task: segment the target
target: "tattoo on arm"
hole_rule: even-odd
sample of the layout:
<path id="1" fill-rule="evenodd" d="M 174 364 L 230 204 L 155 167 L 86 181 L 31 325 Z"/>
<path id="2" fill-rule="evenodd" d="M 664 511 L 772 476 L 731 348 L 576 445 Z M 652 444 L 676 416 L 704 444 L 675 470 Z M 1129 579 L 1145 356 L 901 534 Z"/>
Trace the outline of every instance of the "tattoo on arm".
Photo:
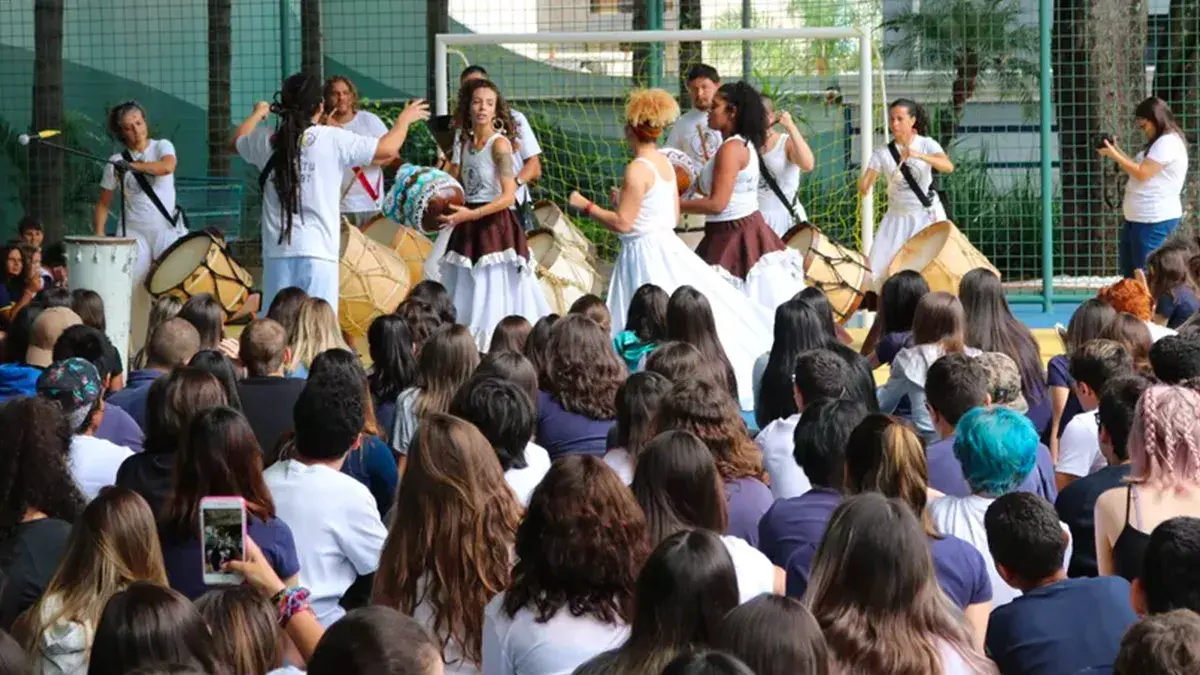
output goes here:
<path id="1" fill-rule="evenodd" d="M 502 179 L 515 179 L 516 174 L 513 161 L 512 152 L 508 150 L 501 150 L 497 149 L 493 154 L 494 161 L 496 162 L 499 174 Z"/>

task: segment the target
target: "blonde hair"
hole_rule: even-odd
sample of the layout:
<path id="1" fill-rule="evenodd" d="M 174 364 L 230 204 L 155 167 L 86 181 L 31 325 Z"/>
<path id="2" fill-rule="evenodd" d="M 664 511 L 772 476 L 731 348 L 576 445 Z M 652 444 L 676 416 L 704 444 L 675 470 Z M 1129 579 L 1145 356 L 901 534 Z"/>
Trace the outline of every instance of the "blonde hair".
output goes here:
<path id="1" fill-rule="evenodd" d="M 292 351 L 292 359 L 288 366 L 289 371 L 294 370 L 299 366 L 310 367 L 313 359 L 322 352 L 332 349 L 343 349 L 352 352 L 344 340 L 336 316 L 330 304 L 321 298 L 309 297 L 301 306 L 295 326 L 288 342 Z"/>
<path id="2" fill-rule="evenodd" d="M 1131 481 L 1157 489 L 1171 489 L 1182 492 L 1200 482 L 1200 442 L 1196 439 L 1200 430 L 1200 393 L 1185 387 L 1166 385 L 1154 385 L 1144 392 L 1136 407 L 1128 444 L 1129 456 L 1132 461 Z"/>
<path id="3" fill-rule="evenodd" d="M 639 135 L 650 140 L 657 137 L 665 127 L 674 122 L 681 115 L 677 101 L 667 92 L 659 88 L 639 89 L 630 92 L 625 108 L 626 122 L 634 129 L 639 131 Z"/>

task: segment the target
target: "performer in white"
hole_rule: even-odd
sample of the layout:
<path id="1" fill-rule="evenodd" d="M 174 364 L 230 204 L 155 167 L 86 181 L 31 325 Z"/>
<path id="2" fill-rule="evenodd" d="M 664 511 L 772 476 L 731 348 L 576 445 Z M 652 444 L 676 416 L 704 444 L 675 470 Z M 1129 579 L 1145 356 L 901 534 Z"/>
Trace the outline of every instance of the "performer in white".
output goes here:
<path id="1" fill-rule="evenodd" d="M 770 349 L 773 332 L 772 312 L 758 303 L 748 300 L 694 253 L 673 233 L 673 225 L 679 218 L 679 200 L 674 170 L 667 159 L 657 148 L 657 140 L 664 128 L 679 115 L 678 105 L 666 91 L 659 89 L 633 91 L 627 102 L 625 136 L 635 158 L 626 167 L 616 212 L 601 208 L 574 191 L 570 197 L 570 205 L 616 232 L 622 241 L 612 274 L 607 301 L 612 318 L 613 336 L 624 330 L 629 304 L 638 288 L 648 283 L 657 285 L 669 294 L 684 285 L 690 285 L 706 296 L 713 310 L 719 338 L 737 376 L 740 402 L 744 410 L 753 408 L 752 367 L 758 355 Z"/>
<path id="2" fill-rule="evenodd" d="M 429 118 L 428 103 L 419 100 L 408 103 L 390 131 L 380 139 L 359 135 L 336 127 L 317 124 L 323 114 L 322 82 L 315 76 L 297 73 L 284 80 L 278 102 L 271 104 L 260 102 L 234 133 L 233 146 L 241 157 L 261 170 L 264 277 L 263 307 L 269 307 L 277 291 L 294 285 L 338 308 L 341 225 L 339 211 L 341 178 L 349 168 L 374 163 L 386 163 L 396 158 L 411 123 Z M 272 112 L 281 117 L 277 131 L 257 126 Z"/>
<path id="3" fill-rule="evenodd" d="M 671 130 L 666 141 L 666 147 L 673 147 L 686 153 L 701 165 L 706 164 L 715 157 L 722 142 L 721 132 L 710 127 L 709 120 L 709 113 L 720 85 L 720 78 L 716 69 L 706 64 L 699 64 L 692 67 L 687 74 L 687 87 L 692 107 L 677 120 Z"/>
<path id="4" fill-rule="evenodd" d="M 898 99 L 889 106 L 889 128 L 895 141 L 874 151 L 859 184 L 860 195 L 866 195 L 881 174 L 886 176 L 888 192 L 887 208 L 869 253 L 869 261 L 876 288 L 882 288 L 888 267 L 905 242 L 929 225 L 948 218 L 938 195 L 931 189 L 934 169 L 943 174 L 954 171 L 953 164 L 937 141 L 924 135 L 928 130 L 928 118 L 923 108 L 909 99 Z M 909 176 L 920 193 L 914 191 Z"/>
<path id="5" fill-rule="evenodd" d="M 709 126 L 722 133 L 725 138 L 715 156 L 704 167 L 699 178 L 699 188 L 704 197 L 681 201 L 681 212 L 706 215 L 705 233 L 695 253 L 747 296 L 772 311 L 804 288 L 803 260 L 797 251 L 787 247 L 767 225 L 758 208 L 758 192 L 760 167 L 756 149 L 765 143 L 767 117 L 759 93 L 744 82 L 724 84 L 715 97 L 709 116 Z"/>
<path id="6" fill-rule="evenodd" d="M 464 187 L 466 205 L 455 207 L 440 219 L 449 229 L 438 236 L 446 241 L 446 252 L 440 259 L 441 279 L 456 306 L 459 321 L 470 328 L 481 349 L 487 349 L 496 324 L 506 316 L 521 315 L 532 323 L 550 313 L 549 304 L 536 278 L 524 231 L 512 209 L 517 188 L 515 180 L 516 165 L 512 156 L 515 125 L 505 100 L 493 83 L 484 79 L 476 79 L 463 86 L 457 106 L 456 121 L 463 133 L 462 163 L 456 176 Z"/>
<path id="7" fill-rule="evenodd" d="M 357 110 L 359 95 L 357 89 L 348 78 L 339 75 L 327 78 L 324 87 L 325 110 L 327 114 L 326 123 L 337 126 L 359 135 L 377 139 L 382 138 L 388 131 L 386 124 L 374 113 Z M 383 192 L 383 170 L 378 164 L 371 163 L 348 170 L 342 180 L 341 213 L 360 228 L 379 213 Z"/>
<path id="8" fill-rule="evenodd" d="M 152 299 L 144 286 L 145 279 L 152 265 L 174 242 L 187 233 L 186 225 L 177 208 L 174 175 L 177 165 L 176 149 L 168 139 L 150 139 L 145 111 L 138 103 L 130 101 L 117 105 L 109 111 L 107 126 L 110 134 L 126 147 L 123 152 L 112 155 L 103 170 L 99 198 L 94 209 L 93 225 L 95 236 L 104 236 L 114 193 L 120 188 L 122 193 L 122 215 L 124 228 L 118 225 L 117 235 L 135 238 L 137 242 L 137 257 L 132 273 L 134 287 L 132 300 L 131 333 L 137 349 L 144 338 Z"/>
<path id="9" fill-rule="evenodd" d="M 768 125 L 765 145 L 760 148 L 763 172 L 760 178 L 758 193 L 759 209 L 767 223 L 775 233 L 782 237 L 798 222 L 807 222 L 808 218 L 805 207 L 796 199 L 802 174 L 812 171 L 815 165 L 814 155 L 806 140 L 793 121 L 788 111 L 775 112 L 774 103 L 770 98 L 764 96 L 762 100 L 768 116 Z M 776 125 L 783 127 L 784 134 L 774 130 Z M 782 194 L 786 201 L 781 201 L 776 191 Z"/>

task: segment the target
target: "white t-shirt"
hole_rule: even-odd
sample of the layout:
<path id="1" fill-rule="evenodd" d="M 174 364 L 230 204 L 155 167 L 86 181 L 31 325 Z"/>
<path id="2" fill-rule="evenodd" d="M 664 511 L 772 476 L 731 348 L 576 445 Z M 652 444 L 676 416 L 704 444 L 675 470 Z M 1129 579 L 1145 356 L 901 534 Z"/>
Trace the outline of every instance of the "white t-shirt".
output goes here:
<path id="1" fill-rule="evenodd" d="M 606 452 L 603 458 L 604 462 L 615 472 L 625 485 L 629 486 L 632 482 L 635 469 L 633 457 L 624 448 L 616 448 Z"/>
<path id="2" fill-rule="evenodd" d="M 589 615 L 575 617 L 565 607 L 544 623 L 537 622 L 535 613 L 528 608 L 523 608 L 510 618 L 502 606 L 505 595 L 502 591 L 486 605 L 482 647 L 482 675 L 570 675 L 576 668 L 597 655 L 620 647 L 629 637 L 629 626 L 625 624 L 611 624 L 602 622 Z"/>
<path id="3" fill-rule="evenodd" d="M 1085 477 L 1104 467 L 1106 462 L 1100 449 L 1097 420 L 1093 411 L 1084 411 L 1074 416 L 1065 427 L 1059 441 L 1058 461 L 1055 467 L 1056 472 L 1062 473 L 1078 477 Z"/>
<path id="4" fill-rule="evenodd" d="M 739 590 L 739 603 L 745 603 L 761 595 L 774 593 L 775 567 L 765 555 L 740 538 L 722 534 L 721 539 L 728 551 L 733 562 Z"/>
<path id="5" fill-rule="evenodd" d="M 1183 210 L 1181 196 L 1184 187 L 1189 161 L 1186 141 L 1176 133 L 1168 133 L 1160 136 L 1147 151 L 1139 152 L 1134 159 L 1140 164 L 1144 159 L 1151 159 L 1164 167 L 1160 172 L 1143 182 L 1130 177 L 1126 186 L 1123 202 L 1123 212 L 1125 220 L 1140 223 L 1155 223 L 1182 217 Z"/>
<path id="6" fill-rule="evenodd" d="M 916 193 L 912 191 L 892 156 L 887 144 L 874 149 L 868 164 L 869 169 L 874 170 L 886 179 L 888 188 L 888 210 L 900 213 L 908 213 L 925 209 Z M 932 180 L 932 168 L 926 161 L 910 158 L 905 162 L 919 187 L 928 195 Z M 911 143 L 911 148 L 921 153 L 931 155 L 944 154 L 944 150 L 936 140 L 916 134 Z M 938 197 L 933 195 L 933 202 L 938 204 Z M 898 150 L 903 153 L 902 149 L 897 145 Z"/>
<path id="7" fill-rule="evenodd" d="M 457 640 L 452 638 L 447 640 L 442 654 L 444 663 L 444 675 L 479 675 L 480 671 L 479 664 L 466 660 L 461 643 Z M 428 573 L 418 580 L 417 596 L 423 600 L 414 608 L 412 615 L 413 619 L 426 629 L 435 639 L 436 643 L 440 645 L 447 636 L 438 634 L 435 629 L 436 619 L 435 611 L 429 599 L 425 597 Z"/>
<path id="8" fill-rule="evenodd" d="M 527 466 L 522 469 L 510 469 L 504 473 L 506 482 L 513 491 L 517 499 L 523 506 L 527 506 L 533 491 L 540 483 L 551 466 L 551 462 L 547 450 L 531 441 L 527 444 L 524 453 Z"/>
<path id="9" fill-rule="evenodd" d="M 1166 326 L 1157 324 L 1151 321 L 1147 321 L 1146 324 L 1152 339 L 1152 343 L 1157 341 L 1164 337 L 1173 335 L 1177 335 L 1177 331 Z"/>
<path id="10" fill-rule="evenodd" d="M 372 573 L 377 569 L 387 531 L 380 518 L 375 499 L 362 483 L 326 465 L 306 465 L 295 460 L 284 460 L 264 470 L 264 479 L 275 503 L 277 516 L 290 526 L 301 566 L 299 575 L 301 584 L 310 590 L 313 610 L 323 627 L 327 627 L 346 614 L 338 603 L 344 593 L 358 577 Z"/>
<path id="11" fill-rule="evenodd" d="M 811 489 L 811 484 L 804 472 L 797 464 L 794 457 L 794 433 L 801 415 L 797 413 L 790 416 L 772 421 L 755 437 L 755 442 L 763 454 L 765 468 L 771 480 L 770 487 L 774 499 L 786 499 L 802 495 Z"/>
<path id="12" fill-rule="evenodd" d="M 542 154 L 542 149 L 526 117 L 521 113 L 510 108 L 510 112 L 516 126 L 515 142 L 513 151 L 514 165 L 514 175 L 519 174 L 524 164 L 528 159 Z M 462 162 L 462 152 L 461 131 L 455 131 L 451 160 L 453 164 L 461 166 Z M 529 199 L 529 191 L 527 186 L 519 186 L 515 195 L 517 203 L 523 203 Z"/>
<path id="13" fill-rule="evenodd" d="M 72 476 L 76 484 L 89 501 L 95 499 L 102 488 L 115 484 L 116 474 L 123 461 L 134 454 L 130 449 L 93 436 L 76 435 L 72 438 L 70 450 L 70 464 Z"/>
<path id="14" fill-rule="evenodd" d="M 686 153 L 700 164 L 705 164 L 716 156 L 723 139 L 721 132 L 708 128 L 708 112 L 693 108 L 681 116 L 672 127 L 665 144 L 668 147 L 676 148 Z"/>
<path id="15" fill-rule="evenodd" d="M 133 173 L 126 173 L 124 177 L 125 222 L 128 230 L 145 233 L 177 228 L 164 218 L 148 195 L 143 192 Z M 173 173 L 162 176 L 144 175 L 168 213 L 174 215 L 176 207 L 176 194 Z M 143 152 L 131 152 L 134 162 L 157 162 L 168 156 L 175 156 L 176 152 L 172 142 L 164 139 L 151 139 Z M 104 166 L 100 187 L 106 190 L 117 191 L 119 187 L 114 166 L 110 163 Z M 111 156 L 110 161 L 123 160 L 122 154 L 118 153 Z"/>
<path id="16" fill-rule="evenodd" d="M 340 208 L 342 176 L 352 167 L 371 163 L 378 145 L 378 139 L 358 135 L 340 128 L 325 126 L 312 126 L 307 129 L 301 139 L 301 176 L 299 212 L 294 215 L 290 242 L 279 243 L 284 221 L 274 181 L 275 170 L 269 175 L 264 188 L 262 213 L 264 258 L 310 257 L 335 262 L 340 258 Z M 239 154 L 243 159 L 261 170 L 273 153 L 270 142 L 274 130 L 260 126 L 251 133 L 238 138 L 236 145 Z"/>
<path id="17" fill-rule="evenodd" d="M 358 168 L 377 196 L 374 200 L 363 186 L 362 181 L 352 169 L 347 171 L 342 180 L 341 188 L 344 194 L 341 203 L 341 212 L 346 213 L 357 213 L 378 211 L 383 194 L 383 172 L 381 167 L 368 163 Z M 387 134 L 388 128 L 379 117 L 369 111 L 358 111 L 349 122 L 342 124 L 343 129 L 361 136 L 378 139 Z"/>

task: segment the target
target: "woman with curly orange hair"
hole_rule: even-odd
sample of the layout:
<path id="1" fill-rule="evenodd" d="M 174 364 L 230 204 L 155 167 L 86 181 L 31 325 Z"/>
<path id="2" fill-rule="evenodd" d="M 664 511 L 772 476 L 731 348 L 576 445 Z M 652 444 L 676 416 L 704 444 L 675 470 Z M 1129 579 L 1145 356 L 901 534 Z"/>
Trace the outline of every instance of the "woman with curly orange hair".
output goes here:
<path id="1" fill-rule="evenodd" d="M 680 217 L 679 195 L 674 167 L 657 148 L 657 137 L 679 116 L 679 109 L 673 97 L 661 89 L 635 90 L 627 101 L 625 135 L 634 157 L 626 169 L 615 212 L 598 206 L 576 192 L 571 195 L 570 204 L 617 233 L 622 243 L 613 271 L 607 298 L 614 336 L 625 330 L 629 307 L 637 290 L 645 284 L 657 285 L 669 295 L 682 285 L 690 285 L 700 291 L 712 305 L 720 340 L 740 379 L 747 383 L 743 406 L 749 408 L 753 402 L 749 386 L 751 370 L 757 356 L 769 349 L 773 322 L 773 307 L 769 309 L 739 291 L 676 236 L 673 229 Z"/>
<path id="2" fill-rule="evenodd" d="M 482 645 L 482 673 L 518 675 L 548 675 L 571 672 L 594 656 L 621 646 L 629 636 L 629 625 L 633 617 L 636 579 L 649 552 L 649 540 L 644 515 L 632 493 L 600 458 L 586 456 L 571 456 L 556 462 L 533 493 L 524 519 L 517 530 L 514 550 L 516 559 L 509 588 L 495 597 L 485 608 Z"/>
<path id="3" fill-rule="evenodd" d="M 737 406 L 732 397 L 726 390 L 708 381 L 688 379 L 676 383 L 660 403 L 658 432 L 678 429 L 692 432 L 707 445 L 715 460 L 724 485 L 728 509 L 728 522 L 725 534 L 741 538 L 757 547 L 758 541 L 758 522 L 774 501 L 767 484 L 762 454 L 749 436 Z"/>
<path id="4" fill-rule="evenodd" d="M 1096 298 L 1112 307 L 1119 313 L 1129 313 L 1146 323 L 1153 341 L 1169 335 L 1176 334 L 1174 330 L 1153 322 L 1154 306 L 1154 299 L 1144 274 L 1139 270 L 1135 270 L 1133 278 L 1126 278 L 1101 289 Z"/>

